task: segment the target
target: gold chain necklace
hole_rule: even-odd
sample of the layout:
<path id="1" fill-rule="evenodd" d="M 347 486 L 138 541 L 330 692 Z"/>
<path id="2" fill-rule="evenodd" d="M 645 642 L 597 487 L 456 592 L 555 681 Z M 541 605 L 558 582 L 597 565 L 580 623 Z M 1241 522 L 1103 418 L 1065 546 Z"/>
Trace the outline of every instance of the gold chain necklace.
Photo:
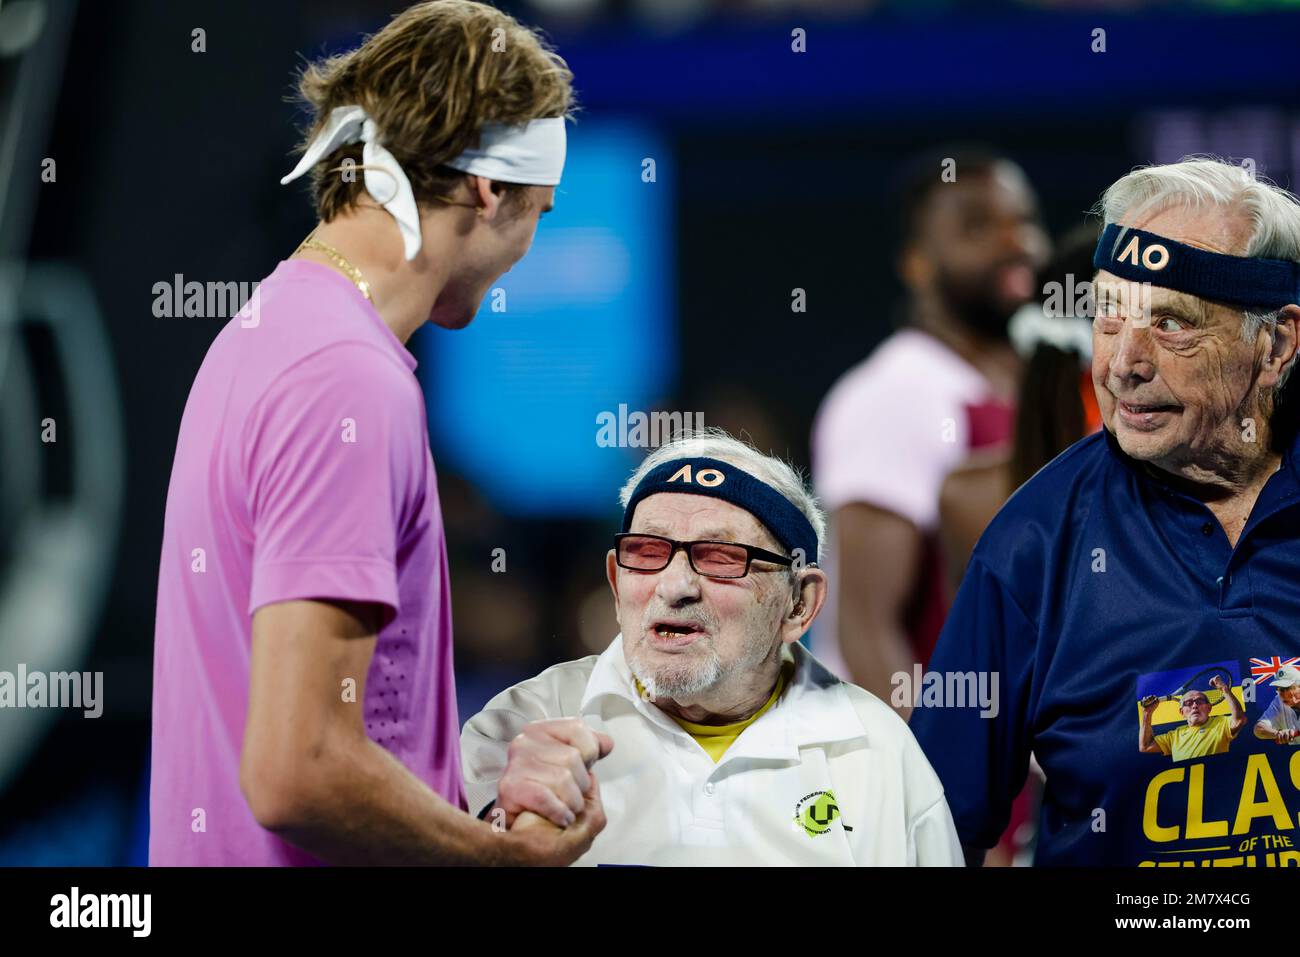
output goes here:
<path id="1" fill-rule="evenodd" d="M 367 300 L 373 303 L 369 284 L 359 269 L 348 260 L 337 250 L 316 238 L 314 230 L 295 250 L 295 254 L 304 249 L 314 249 L 328 256 L 351 280 Z"/>

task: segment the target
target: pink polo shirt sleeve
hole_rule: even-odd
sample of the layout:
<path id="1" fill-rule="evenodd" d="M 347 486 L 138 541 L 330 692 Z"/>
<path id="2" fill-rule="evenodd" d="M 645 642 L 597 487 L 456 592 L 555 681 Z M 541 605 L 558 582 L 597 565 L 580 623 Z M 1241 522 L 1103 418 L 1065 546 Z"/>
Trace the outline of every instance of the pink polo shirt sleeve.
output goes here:
<path id="1" fill-rule="evenodd" d="M 400 610 L 396 550 L 406 524 L 416 512 L 424 467 L 423 404 L 414 380 L 394 357 L 368 343 L 344 341 L 319 350 L 290 367 L 260 398 L 246 421 L 240 467 L 246 486 L 253 554 L 248 613 L 268 604 L 298 599 L 330 599 L 383 604 L 388 609 L 385 624 Z"/>

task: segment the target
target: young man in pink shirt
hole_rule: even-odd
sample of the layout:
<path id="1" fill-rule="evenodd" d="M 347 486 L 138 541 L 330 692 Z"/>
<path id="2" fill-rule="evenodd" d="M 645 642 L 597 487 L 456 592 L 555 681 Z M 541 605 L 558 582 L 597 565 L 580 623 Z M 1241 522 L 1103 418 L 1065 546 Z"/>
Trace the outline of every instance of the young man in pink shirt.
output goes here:
<path id="1" fill-rule="evenodd" d="M 564 161 L 564 122 L 572 104 L 571 75 L 562 60 L 513 18 L 485 5 L 456 0 L 412 6 L 357 50 L 307 68 L 300 89 L 316 116 L 301 163 L 284 182 L 310 171 L 321 225 L 260 285 L 252 301 L 219 333 L 195 379 L 182 419 L 167 500 L 155 635 L 150 860 L 154 865 L 287 865 L 321 863 L 570 863 L 586 851 L 605 822 L 594 782 L 570 827 L 503 831 L 466 813 L 459 755 L 446 550 L 422 393 L 405 342 L 425 321 L 454 330 L 469 323 L 491 284 L 529 250 L 540 215 L 550 209 Z M 580 728 L 570 743 L 592 764 L 611 745 Z"/>

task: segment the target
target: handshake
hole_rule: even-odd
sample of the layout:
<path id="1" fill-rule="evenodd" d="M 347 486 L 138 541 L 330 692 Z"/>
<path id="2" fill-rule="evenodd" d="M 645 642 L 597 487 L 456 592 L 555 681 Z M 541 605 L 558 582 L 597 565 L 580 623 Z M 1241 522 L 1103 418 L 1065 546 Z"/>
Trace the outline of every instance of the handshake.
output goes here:
<path id="1" fill-rule="evenodd" d="M 489 818 L 500 823 L 503 814 L 505 827 L 523 845 L 518 849 L 525 862 L 565 867 L 585 854 L 606 823 L 594 764 L 613 750 L 613 740 L 607 735 L 593 731 L 579 717 L 533 721 L 508 744 L 507 765 L 498 784 L 497 797 Z"/>

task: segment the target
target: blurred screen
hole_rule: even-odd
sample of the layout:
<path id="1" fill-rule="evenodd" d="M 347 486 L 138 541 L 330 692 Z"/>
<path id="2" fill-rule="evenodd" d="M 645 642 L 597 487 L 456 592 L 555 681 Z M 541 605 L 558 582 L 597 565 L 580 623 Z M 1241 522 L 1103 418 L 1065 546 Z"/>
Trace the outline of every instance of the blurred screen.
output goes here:
<path id="1" fill-rule="evenodd" d="M 614 507 L 613 493 L 625 476 L 631 459 L 597 443 L 600 414 L 618 415 L 619 405 L 645 410 L 670 387 L 676 375 L 675 283 L 671 233 L 672 185 L 670 144 L 652 129 L 634 122 L 584 119 L 573 126 L 563 184 L 556 190 L 554 211 L 544 216 L 529 254 L 499 281 L 482 303 L 480 320 L 455 334 L 427 335 L 415 346 L 426 391 L 430 427 L 440 464 L 464 474 L 499 510 L 512 515 L 601 515 Z"/>

